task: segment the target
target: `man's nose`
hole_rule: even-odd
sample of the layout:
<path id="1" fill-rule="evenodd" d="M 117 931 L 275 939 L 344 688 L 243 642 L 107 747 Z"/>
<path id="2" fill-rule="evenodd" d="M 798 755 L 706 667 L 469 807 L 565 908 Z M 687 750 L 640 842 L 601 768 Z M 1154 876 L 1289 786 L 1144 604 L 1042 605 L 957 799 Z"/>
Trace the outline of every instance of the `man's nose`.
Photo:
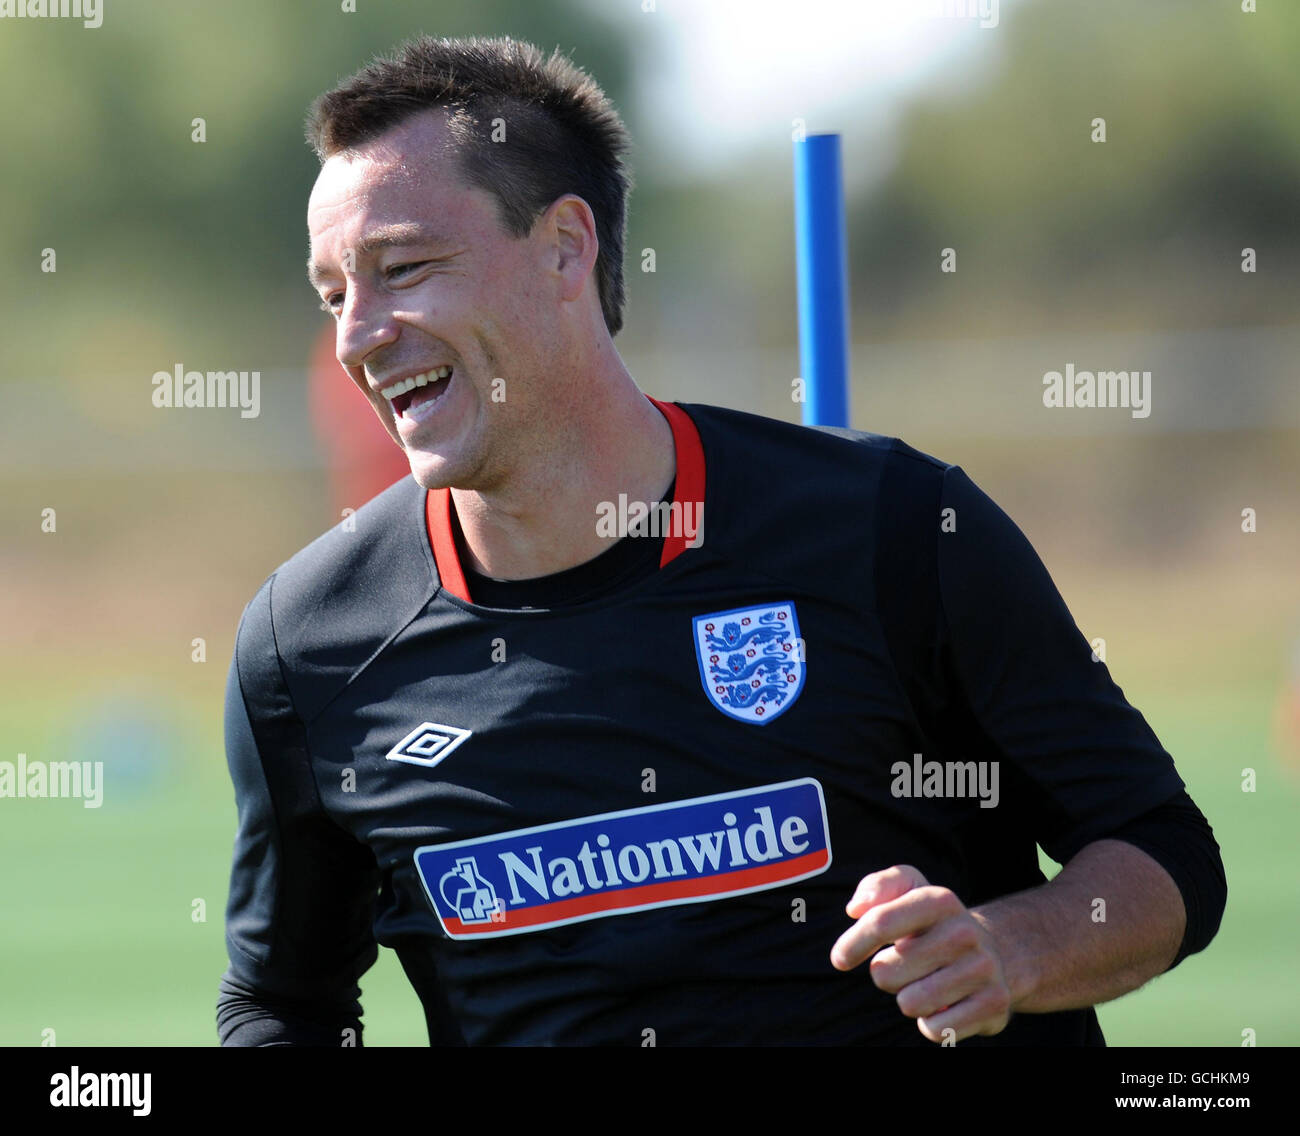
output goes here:
<path id="1" fill-rule="evenodd" d="M 339 317 L 336 342 L 338 360 L 344 367 L 362 367 L 369 356 L 377 349 L 391 345 L 400 333 L 400 328 L 390 304 L 385 303 L 382 296 L 369 293 L 363 288 L 348 289 Z"/>

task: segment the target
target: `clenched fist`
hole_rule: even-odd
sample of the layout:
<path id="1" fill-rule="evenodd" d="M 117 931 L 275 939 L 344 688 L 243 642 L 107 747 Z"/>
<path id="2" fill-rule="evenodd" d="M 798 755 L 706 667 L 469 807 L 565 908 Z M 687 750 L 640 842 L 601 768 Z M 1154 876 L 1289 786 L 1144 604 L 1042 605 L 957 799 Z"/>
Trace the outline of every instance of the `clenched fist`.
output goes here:
<path id="1" fill-rule="evenodd" d="M 931 1041 L 944 1041 L 944 1030 L 953 1029 L 957 1040 L 976 1035 L 995 1035 L 1004 1029 L 1011 1017 L 1012 997 L 993 936 L 950 889 L 930 885 L 919 870 L 906 864 L 867 875 L 861 880 L 845 911 L 858 922 L 838 939 L 830 954 L 832 965 L 847 972 L 869 959 L 870 976 L 878 988 L 895 995 L 901 1013 L 916 1020 L 919 1031 Z"/>

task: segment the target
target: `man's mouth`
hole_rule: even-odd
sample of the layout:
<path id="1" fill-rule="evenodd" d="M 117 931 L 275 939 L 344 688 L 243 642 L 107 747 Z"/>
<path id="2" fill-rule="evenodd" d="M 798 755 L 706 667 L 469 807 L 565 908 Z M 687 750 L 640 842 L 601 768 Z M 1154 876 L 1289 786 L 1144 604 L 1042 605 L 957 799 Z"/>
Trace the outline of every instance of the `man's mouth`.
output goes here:
<path id="1" fill-rule="evenodd" d="M 383 389 L 380 393 L 391 402 L 395 418 L 414 417 L 416 411 L 435 402 L 442 397 L 450 383 L 453 369 L 449 366 L 441 366 Z"/>

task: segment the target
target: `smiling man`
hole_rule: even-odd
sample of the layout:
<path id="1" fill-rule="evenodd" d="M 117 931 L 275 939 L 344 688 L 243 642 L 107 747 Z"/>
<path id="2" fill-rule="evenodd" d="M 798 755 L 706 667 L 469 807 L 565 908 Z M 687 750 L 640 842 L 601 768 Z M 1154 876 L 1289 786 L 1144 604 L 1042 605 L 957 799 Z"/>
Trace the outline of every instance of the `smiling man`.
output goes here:
<path id="1" fill-rule="evenodd" d="M 313 253 L 308 275 L 339 322 L 338 357 L 408 457 L 415 480 L 430 490 L 451 485 L 473 567 L 506 578 L 544 575 L 582 563 L 608 547 L 593 524 L 598 504 L 620 490 L 639 500 L 655 501 L 673 478 L 673 438 L 665 417 L 639 392 L 612 344 L 600 303 L 593 302 L 600 277 L 620 273 L 608 303 L 621 305 L 621 239 L 601 234 L 590 204 L 572 191 L 559 192 L 569 172 L 564 162 L 541 197 L 556 193 L 525 239 L 505 229 L 497 196 L 460 173 L 456 142 L 478 129 L 467 117 L 433 109 L 397 121 L 376 138 L 373 117 L 354 125 L 343 111 L 323 127 L 326 158 L 308 208 Z M 531 122 L 538 112 L 513 113 L 503 104 L 500 147 L 560 149 L 565 143 Z M 602 201 L 596 176 L 575 183 L 622 222 L 622 204 Z M 519 187 L 527 209 L 538 190 L 530 183 Z M 602 125 L 615 143 L 615 122 Z"/>
<path id="2" fill-rule="evenodd" d="M 514 41 L 418 39 L 317 100 L 308 131 L 323 165 L 308 207 L 311 282 L 337 322 L 337 356 L 410 462 L 412 473 L 277 569 L 244 611 L 227 691 L 227 752 L 239 807 L 218 1023 L 223 1045 L 360 1044 L 359 980 L 383 944 L 394 948 L 421 1000 L 433 1044 L 1101 1044 L 1093 1005 L 1136 988 L 1210 942 L 1226 893 L 1217 844 L 1165 751 L 1091 651 L 1024 535 L 959 469 L 876 434 L 808 429 L 717 407 L 660 402 L 641 393 L 611 343 L 622 325 L 627 134 L 598 86 L 566 60 Z M 670 522 L 609 532 L 612 502 Z M 1036 842 L 1066 867 L 1048 884 L 1037 869 Z"/>

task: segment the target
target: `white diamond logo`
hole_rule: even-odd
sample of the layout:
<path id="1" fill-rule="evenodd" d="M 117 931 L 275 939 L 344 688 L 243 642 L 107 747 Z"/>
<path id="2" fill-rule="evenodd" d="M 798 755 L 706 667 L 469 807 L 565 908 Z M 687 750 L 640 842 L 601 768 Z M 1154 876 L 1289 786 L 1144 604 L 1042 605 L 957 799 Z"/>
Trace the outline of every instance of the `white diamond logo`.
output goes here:
<path id="1" fill-rule="evenodd" d="M 425 722 L 408 734 L 386 754 L 386 759 L 419 765 L 428 768 L 436 766 L 471 735 L 472 731 L 451 726 Z"/>

